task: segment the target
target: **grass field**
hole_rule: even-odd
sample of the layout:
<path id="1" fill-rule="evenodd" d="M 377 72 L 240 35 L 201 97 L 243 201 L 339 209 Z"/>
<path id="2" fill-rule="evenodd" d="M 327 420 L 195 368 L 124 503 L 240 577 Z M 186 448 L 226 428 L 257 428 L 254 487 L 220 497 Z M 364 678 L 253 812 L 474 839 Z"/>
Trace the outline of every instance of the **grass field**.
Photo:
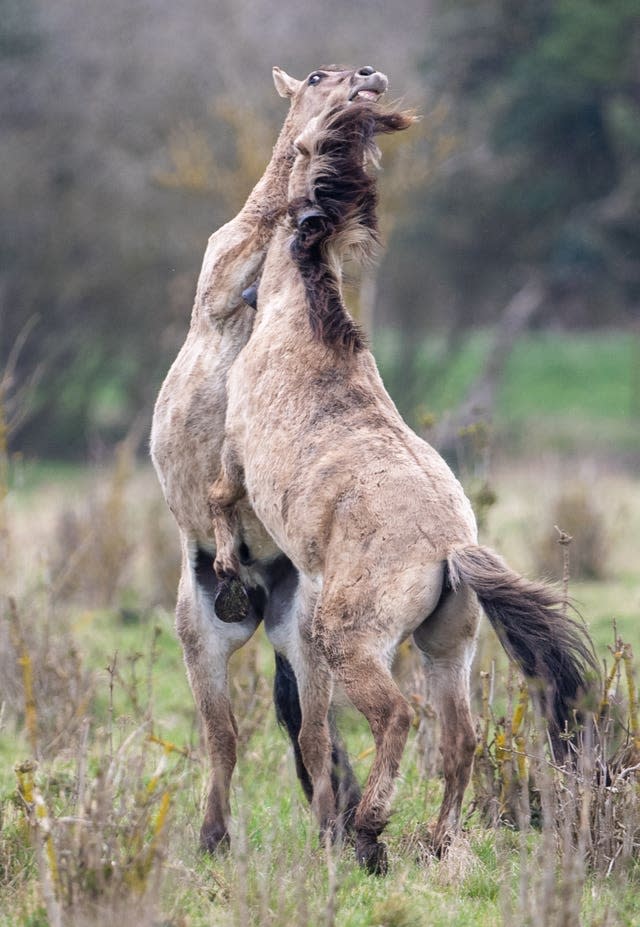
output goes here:
<path id="1" fill-rule="evenodd" d="M 466 832 L 442 862 L 425 851 L 424 827 L 437 811 L 441 784 L 428 711 L 410 734 L 389 829 L 390 873 L 384 880 L 364 875 L 355 865 L 351 848 L 330 852 L 319 846 L 316 831 L 296 781 L 290 747 L 274 720 L 270 699 L 272 656 L 261 632 L 234 660 L 232 685 L 240 729 L 239 762 L 233 785 L 234 847 L 227 857 L 205 860 L 195 851 L 207 771 L 171 612 L 177 571 L 175 536 L 151 472 L 137 470 L 123 453 L 112 468 L 39 477 L 25 470 L 3 505 L 3 587 L 16 601 L 15 613 L 3 598 L 0 649 L 0 927 L 53 927 L 57 911 L 61 924 L 218 925 L 338 925 L 342 927 L 482 927 L 492 925 L 636 925 L 640 923 L 639 802 L 637 782 L 623 788 L 627 849 L 616 850 L 620 864 L 586 866 L 557 814 L 542 830 L 486 826 L 468 791 Z M 579 486 L 596 498 L 573 533 L 597 534 L 601 561 L 598 577 L 572 583 L 571 591 L 591 629 L 600 655 L 611 663 L 612 619 L 625 640 L 640 653 L 640 485 L 629 474 L 594 463 L 579 465 L 548 456 L 531 465 L 499 463 L 490 475 L 498 500 L 486 515 L 485 540 L 503 553 L 517 570 L 536 572 L 552 535 L 558 501 Z M 494 668 L 496 714 L 508 707 L 506 664 L 489 634 L 482 640 L 474 687 L 479 695 L 479 671 Z M 341 721 L 354 767 L 363 780 L 371 763 L 370 737 L 362 720 L 347 709 Z M 408 695 L 423 698 L 411 655 L 402 651 L 400 668 Z M 32 783 L 17 791 L 14 767 L 38 753 L 39 764 Z M 33 672 L 33 703 L 25 698 L 25 665 Z M 38 795 L 47 825 L 33 823 Z M 625 679 L 622 674 L 615 699 L 623 712 Z M 601 807 L 615 808 L 614 796 L 607 793 Z"/>
<path id="2" fill-rule="evenodd" d="M 560 331 L 541 331 L 520 337 L 509 359 L 497 398 L 496 423 L 500 444 L 512 454 L 538 454 L 544 451 L 567 454 L 615 453 L 620 456 L 634 455 L 636 462 L 640 453 L 640 339 L 630 331 L 591 331 L 567 333 Z M 438 415 L 457 406 L 481 371 L 492 341 L 492 333 L 481 330 L 469 333 L 452 353 L 445 354 L 445 343 L 437 337 L 427 339 L 412 348 L 411 360 L 404 359 L 397 332 L 385 330 L 376 337 L 376 353 L 384 379 L 405 415 L 416 424 L 425 413 Z"/>

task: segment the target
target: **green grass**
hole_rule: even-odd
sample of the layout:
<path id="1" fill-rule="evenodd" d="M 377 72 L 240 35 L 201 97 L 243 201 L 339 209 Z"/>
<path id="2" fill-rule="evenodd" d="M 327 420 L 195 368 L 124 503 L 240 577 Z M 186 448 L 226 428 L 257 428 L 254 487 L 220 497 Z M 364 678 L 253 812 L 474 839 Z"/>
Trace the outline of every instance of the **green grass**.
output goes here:
<path id="1" fill-rule="evenodd" d="M 546 331 L 526 334 L 520 338 L 507 362 L 504 378 L 499 388 L 496 411 L 496 426 L 509 446 L 524 449 L 550 447 L 563 452 L 591 447 L 615 453 L 640 450 L 640 380 L 637 370 L 640 360 L 637 336 L 622 332 L 589 332 L 571 333 Z M 383 331 L 376 335 L 376 354 L 383 378 L 404 412 L 416 423 L 425 412 L 440 415 L 458 405 L 481 372 L 493 339 L 489 331 L 476 331 L 469 334 L 450 356 L 445 356 L 442 338 L 432 337 L 413 347 L 411 361 L 403 360 L 399 340 L 393 331 Z"/>
<path id="2" fill-rule="evenodd" d="M 206 769 L 198 763 L 188 768 L 175 799 L 167 849 L 169 868 L 163 881 L 161 909 L 169 924 L 192 927 L 255 927 L 326 923 L 330 887 L 325 853 L 318 845 L 315 826 L 299 790 L 287 741 L 270 713 L 240 752 L 232 793 L 234 852 L 212 861 L 201 859 L 195 850 L 200 819 L 200 802 Z M 356 865 L 349 847 L 336 859 L 335 927 L 493 927 L 500 923 L 500 909 L 506 893 L 516 898 L 520 853 L 516 836 L 487 830 L 473 817 L 469 823 L 468 845 L 462 860 L 424 861 L 407 848 L 413 834 L 434 817 L 441 797 L 441 780 L 422 780 L 417 770 L 415 735 L 413 731 L 405 754 L 391 821 L 385 837 L 389 847 L 391 870 L 386 880 L 368 877 Z M 125 669 L 140 652 L 138 686 L 142 712 L 147 706 L 148 678 L 142 670 L 148 665 L 155 625 L 161 625 L 151 674 L 154 729 L 180 746 L 194 746 L 193 711 L 178 646 L 169 628 L 170 614 L 154 614 L 154 620 L 123 626 L 118 613 L 104 610 L 75 623 L 75 633 L 86 659 L 99 673 L 96 707 L 96 731 L 105 730 L 104 707 L 108 700 L 108 677 L 102 670 L 117 648 L 125 680 L 130 681 Z M 364 780 L 371 758 L 357 758 L 370 739 L 362 723 L 351 714 L 343 726 L 358 776 Z M 8 892 L 0 916 L 1 927 L 26 923 L 38 898 L 22 890 L 12 899 Z M 0 757 L 10 766 L 29 752 L 22 733 L 0 732 Z M 115 714 L 117 743 L 137 723 L 125 693 L 116 685 Z M 609 899 L 626 917 L 640 918 L 640 895 L 632 888 Z M 36 878 L 32 857 L 21 838 L 16 816 L 10 822 L 27 884 Z M 64 757 L 43 768 L 43 775 L 73 787 L 72 765 Z M 260 630 L 254 643 L 265 674 L 270 674 L 270 652 Z M 0 786 L 4 798 L 13 790 L 7 768 Z M 598 588 L 583 587 L 580 594 L 596 602 Z M 148 749 L 154 764 L 162 750 L 152 745 Z M 541 839 L 533 834 L 531 852 Z M 623 584 L 618 590 L 623 602 L 626 589 Z M 608 923 L 636 923 L 632 919 Z M 586 893 L 585 904 L 595 904 Z M 602 888 L 594 887 L 598 899 Z"/>
<path id="3" fill-rule="evenodd" d="M 517 343 L 509 360 L 504 383 L 500 393 L 500 413 L 506 421 L 535 416 L 577 416 L 589 419 L 610 419 L 628 422 L 639 415 L 638 397 L 633 395 L 634 383 L 632 363 L 637 362 L 637 352 L 631 336 L 619 333 L 587 333 L 567 335 L 553 332 L 543 332 L 528 336 Z"/>
<path id="4" fill-rule="evenodd" d="M 196 850 L 208 769 L 199 742 L 195 713 L 170 610 L 157 604 L 147 584 L 147 572 L 132 571 L 112 603 L 49 602 L 42 553 L 56 543 L 57 513 L 75 497 L 78 481 L 49 475 L 11 493 L 12 532 L 15 538 L 29 538 L 35 511 L 39 518 L 38 546 L 20 548 L 18 576 L 30 557 L 41 580 L 26 570 L 27 586 L 15 589 L 25 619 L 41 608 L 43 623 L 48 610 L 54 638 L 67 630 L 80 652 L 82 663 L 96 675 L 91 710 L 89 777 L 95 776 L 108 745 L 113 703 L 113 737 L 116 747 L 149 717 L 155 734 L 192 752 L 189 761 L 172 754 L 167 758 L 167 781 L 175 784 L 171 814 L 163 843 L 165 856 L 156 922 L 172 927 L 308 927 L 497 927 L 507 898 L 517 907 L 521 853 L 518 834 L 485 828 L 474 813 L 468 818 L 466 843 L 441 862 L 420 856 L 417 848 L 424 825 L 434 819 L 443 792 L 440 776 L 424 779 L 419 772 L 417 738 L 413 730 L 405 752 L 391 821 L 385 835 L 390 857 L 390 873 L 384 880 L 367 876 L 357 867 L 349 846 L 329 866 L 295 776 L 293 760 L 285 735 L 277 728 L 270 703 L 273 658 L 262 631 L 234 659 L 231 675 L 235 704 L 247 704 L 246 687 L 257 685 L 251 711 L 238 710 L 241 744 L 232 793 L 234 850 L 227 856 L 204 860 Z M 640 497 L 637 480 L 625 474 L 598 472 L 595 477 L 600 495 L 609 501 L 606 527 L 611 536 L 607 567 L 603 581 L 572 583 L 571 591 L 591 629 L 601 657 L 612 642 L 611 619 L 640 655 L 640 573 L 636 553 L 640 545 Z M 14 765 L 31 754 L 20 716 L 7 709 L 0 728 L 0 859 L 7 861 L 6 878 L 0 865 L 0 927 L 44 927 L 36 868 L 22 812 L 15 798 Z M 518 569 L 530 573 L 532 550 L 540 524 L 549 526 L 547 506 L 556 490 L 575 481 L 574 468 L 508 465 L 493 475 L 499 500 L 489 514 L 486 538 Z M 640 923 L 640 873 L 631 870 L 626 885 L 613 880 L 588 883 L 583 895 L 583 927 Z M 68 815 L 77 781 L 77 757 L 66 750 L 42 763 L 38 774 L 52 811 Z M 360 716 L 348 711 L 340 722 L 356 773 L 363 782 L 371 762 L 369 733 Z M 147 472 L 130 477 L 128 510 L 135 525 L 148 524 L 141 510 L 153 478 Z M 137 741 L 146 756 L 145 783 L 162 757 L 162 746 L 145 742 L 143 730 Z M 107 668 L 116 654 L 120 674 L 111 703 Z M 540 835 L 526 837 L 534 878 Z M 134 535 L 140 548 L 145 536 Z M 500 669 L 495 686 L 502 687 Z"/>

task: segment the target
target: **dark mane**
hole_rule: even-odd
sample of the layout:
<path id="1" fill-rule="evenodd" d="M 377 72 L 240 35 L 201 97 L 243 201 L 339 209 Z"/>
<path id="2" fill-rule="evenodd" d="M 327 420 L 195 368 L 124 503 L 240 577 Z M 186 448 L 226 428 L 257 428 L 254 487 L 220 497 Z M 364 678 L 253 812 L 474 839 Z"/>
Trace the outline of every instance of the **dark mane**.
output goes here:
<path id="1" fill-rule="evenodd" d="M 293 240 L 292 253 L 299 268 L 305 287 L 309 320 L 314 337 L 327 346 L 348 354 L 357 353 L 366 346 L 366 339 L 361 329 L 349 314 L 345 307 L 337 280 L 321 256 L 320 247 L 314 248 L 315 254 L 310 251 L 298 253 L 296 249 L 296 239 Z"/>
<path id="2" fill-rule="evenodd" d="M 315 337 L 328 346 L 346 353 L 356 353 L 366 345 L 363 334 L 344 306 L 338 281 L 327 262 L 327 248 L 341 236 L 344 242 L 354 242 L 364 254 L 369 254 L 378 240 L 376 179 L 365 168 L 365 158 L 376 156 L 375 134 L 396 132 L 407 127 L 413 122 L 413 115 L 406 113 L 388 112 L 368 103 L 354 103 L 334 108 L 327 116 L 315 139 L 310 157 L 307 195 L 289 203 L 289 213 L 297 227 L 290 251 L 305 284 L 310 324 Z"/>

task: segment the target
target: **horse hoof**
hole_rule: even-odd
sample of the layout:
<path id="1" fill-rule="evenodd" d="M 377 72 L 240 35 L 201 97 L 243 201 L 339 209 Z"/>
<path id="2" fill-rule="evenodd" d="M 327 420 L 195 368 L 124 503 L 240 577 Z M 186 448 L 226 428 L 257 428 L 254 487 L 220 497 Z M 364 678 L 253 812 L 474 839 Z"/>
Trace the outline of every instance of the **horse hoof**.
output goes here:
<path id="1" fill-rule="evenodd" d="M 217 617 L 225 623 L 240 623 L 248 617 L 250 604 L 247 592 L 238 577 L 227 577 L 220 581 L 214 597 L 214 606 Z"/>
<path id="2" fill-rule="evenodd" d="M 216 826 L 210 827 L 203 825 L 200 832 L 200 850 L 210 855 L 227 852 L 230 848 L 230 837 L 226 828 L 221 828 Z"/>
<path id="3" fill-rule="evenodd" d="M 388 858 L 386 845 L 380 842 L 362 841 L 356 840 L 356 857 L 359 865 L 372 875 L 385 876 L 388 871 Z"/>
<path id="4" fill-rule="evenodd" d="M 258 289 L 257 284 L 253 284 L 244 290 L 241 295 L 244 302 L 254 309 L 257 309 L 257 305 Z"/>
<path id="5" fill-rule="evenodd" d="M 308 249 L 322 240 L 327 237 L 331 229 L 328 218 L 321 209 L 314 208 L 309 208 L 303 210 L 296 215 L 296 222 L 298 231 L 297 236 L 298 242 L 303 248 Z"/>

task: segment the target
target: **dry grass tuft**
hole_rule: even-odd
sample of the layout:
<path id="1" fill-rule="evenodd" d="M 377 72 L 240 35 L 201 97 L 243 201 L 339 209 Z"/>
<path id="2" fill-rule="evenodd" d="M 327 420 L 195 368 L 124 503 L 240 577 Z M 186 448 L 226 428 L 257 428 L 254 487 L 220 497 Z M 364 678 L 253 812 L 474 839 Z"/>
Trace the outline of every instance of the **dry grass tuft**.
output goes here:
<path id="1" fill-rule="evenodd" d="M 552 525 L 557 525 L 571 540 L 571 571 L 573 579 L 602 579 L 606 576 L 609 551 L 609 540 L 603 514 L 594 499 L 593 487 L 579 481 L 564 490 L 554 503 L 550 516 Z M 558 579 L 562 578 L 557 550 L 558 538 L 558 530 L 545 532 L 538 542 L 536 553 L 536 568 L 539 573 Z"/>
<path id="2" fill-rule="evenodd" d="M 457 834 L 452 840 L 443 859 L 433 869 L 433 880 L 435 884 L 444 887 L 452 887 L 461 884 L 480 868 L 481 864 L 478 858 L 473 852 L 468 839 L 464 834 Z"/>
<path id="3" fill-rule="evenodd" d="M 173 795 L 180 782 L 180 757 L 170 759 L 168 750 L 150 748 L 147 724 L 129 733 L 112 755 L 106 750 L 96 766 L 95 751 L 90 757 L 88 730 L 82 748 L 78 751 L 72 787 L 62 801 L 51 769 L 44 769 L 42 777 L 37 774 L 37 765 L 30 761 L 17 765 L 18 792 L 29 827 L 37 861 L 41 891 L 50 925 L 112 925 L 118 921 L 145 925 L 153 923 L 164 855 L 164 836 Z"/>
<path id="4" fill-rule="evenodd" d="M 570 761 L 561 767 L 548 755 L 546 730 L 531 708 L 524 683 L 516 686 L 513 672 L 507 685 L 507 712 L 499 718 L 494 718 L 488 694 L 488 673 L 485 677 L 485 695 L 479 729 L 479 739 L 473 777 L 474 793 L 473 807 L 489 826 L 503 823 L 526 831 L 532 826 L 542 830 L 545 840 L 551 845 L 553 866 L 559 852 L 582 858 L 585 870 L 600 876 L 606 876 L 640 859 L 640 731 L 638 721 L 638 702 L 631 648 L 618 639 L 613 655 L 613 666 L 606 675 L 596 716 L 588 715 Z"/>
<path id="5" fill-rule="evenodd" d="M 135 450 L 133 443 L 125 440 L 116 448 L 114 464 L 107 479 L 94 486 L 80 510 L 68 508 L 61 512 L 58 519 L 57 544 L 52 554 L 50 567 L 53 578 L 53 594 L 58 601 L 74 601 L 93 606 L 107 606 L 113 603 L 125 580 L 133 551 L 132 533 L 127 510 L 127 490 L 134 472 Z"/>
<path id="6" fill-rule="evenodd" d="M 16 728 L 25 726 L 33 757 L 50 756 L 76 746 L 84 718 L 89 709 L 94 690 L 94 675 L 83 667 L 76 645 L 67 625 L 52 607 L 38 614 L 34 609 L 22 615 L 13 599 L 7 599 L 0 606 L 0 702 L 4 707 L 7 723 L 12 722 Z"/>

